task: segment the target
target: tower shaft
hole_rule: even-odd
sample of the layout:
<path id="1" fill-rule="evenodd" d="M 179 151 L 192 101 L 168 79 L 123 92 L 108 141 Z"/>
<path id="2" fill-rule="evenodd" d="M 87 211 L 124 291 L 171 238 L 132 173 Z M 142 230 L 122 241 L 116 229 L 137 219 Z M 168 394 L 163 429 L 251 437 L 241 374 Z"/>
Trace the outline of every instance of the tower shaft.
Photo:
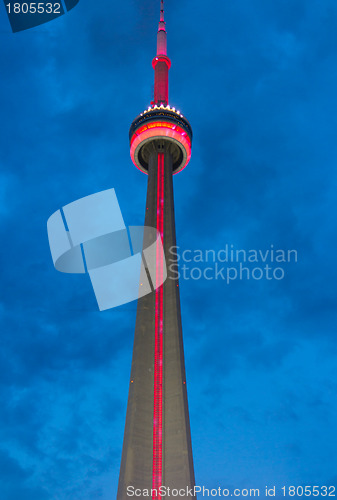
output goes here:
<path id="1" fill-rule="evenodd" d="M 166 498 L 160 492 L 159 486 L 182 489 L 194 488 L 194 476 L 186 385 L 178 280 L 176 278 L 177 261 L 171 249 L 176 245 L 174 214 L 171 144 L 163 140 L 153 141 L 149 161 L 147 201 L 146 206 L 145 225 L 155 227 L 162 236 L 165 255 L 168 262 L 168 277 L 164 284 L 148 295 L 140 299 L 138 303 L 130 386 L 123 449 L 117 500 L 127 500 L 127 486 L 142 490 L 153 491 L 152 499 Z M 159 280 L 164 262 L 159 258 L 156 264 L 157 275 Z M 195 497 L 187 495 L 181 498 L 191 499 Z"/>

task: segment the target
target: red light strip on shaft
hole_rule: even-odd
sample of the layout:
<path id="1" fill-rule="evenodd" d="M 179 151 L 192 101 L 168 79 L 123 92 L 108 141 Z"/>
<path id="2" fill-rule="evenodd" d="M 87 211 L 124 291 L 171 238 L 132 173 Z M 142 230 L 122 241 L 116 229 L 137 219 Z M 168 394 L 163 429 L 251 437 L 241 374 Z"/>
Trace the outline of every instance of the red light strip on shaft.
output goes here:
<path id="1" fill-rule="evenodd" d="M 156 280 L 155 303 L 155 337 L 154 360 L 154 398 L 153 421 L 153 457 L 152 480 L 152 487 L 154 491 L 152 496 L 152 500 L 161 500 L 161 495 L 158 488 L 162 485 L 162 402 L 163 390 L 162 386 L 163 380 L 163 284 L 163 252 L 160 244 L 157 240 L 156 253 Z M 164 233 L 164 153 L 158 153 L 157 174 L 157 198 L 156 202 L 157 214 L 157 230 L 160 234 L 162 242 Z"/>

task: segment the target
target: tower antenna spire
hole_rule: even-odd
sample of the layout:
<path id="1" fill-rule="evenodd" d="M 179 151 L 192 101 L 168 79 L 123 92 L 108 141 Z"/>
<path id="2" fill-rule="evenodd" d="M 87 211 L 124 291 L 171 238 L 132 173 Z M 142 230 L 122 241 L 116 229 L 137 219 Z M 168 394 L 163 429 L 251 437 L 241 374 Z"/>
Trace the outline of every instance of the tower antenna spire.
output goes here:
<path id="1" fill-rule="evenodd" d="M 160 20 L 157 35 L 157 51 L 152 63 L 155 72 L 154 95 L 153 104 L 158 105 L 162 104 L 166 106 L 168 105 L 168 72 L 171 65 L 171 62 L 167 55 L 167 35 L 164 18 L 164 1 L 162 0 L 161 1 Z"/>
<path id="2" fill-rule="evenodd" d="M 164 0 L 161 0 L 161 3 L 160 18 L 157 36 L 157 56 L 160 55 L 167 55 L 167 35 L 165 25 L 166 24 L 164 18 Z"/>
<path id="3" fill-rule="evenodd" d="M 160 18 L 160 22 L 164 22 L 164 0 L 161 0 L 161 5 Z"/>

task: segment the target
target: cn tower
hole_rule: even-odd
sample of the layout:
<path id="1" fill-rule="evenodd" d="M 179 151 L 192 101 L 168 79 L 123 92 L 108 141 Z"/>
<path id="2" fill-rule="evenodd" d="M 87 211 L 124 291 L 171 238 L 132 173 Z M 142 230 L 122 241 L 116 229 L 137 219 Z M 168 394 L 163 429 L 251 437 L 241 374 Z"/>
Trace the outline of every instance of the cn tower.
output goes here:
<path id="1" fill-rule="evenodd" d="M 168 268 L 166 281 L 151 293 L 139 299 L 138 303 L 131 374 L 117 500 L 128 500 L 136 490 L 139 498 L 151 498 L 155 500 L 168 497 L 168 489 L 185 490 L 175 498 L 195 499 L 193 489 L 195 485 L 187 395 L 178 280 Z M 148 175 L 148 182 L 145 219 L 145 226 L 155 227 L 161 236 L 165 254 L 172 262 L 171 247 L 176 245 L 173 188 L 173 175 L 183 170 L 190 160 L 192 133 L 191 126 L 178 110 L 169 106 L 168 89 L 168 76 L 171 62 L 167 54 L 167 36 L 164 18 L 164 2 L 161 0 L 160 22 L 157 37 L 157 52 L 152 62 L 154 70 L 154 99 L 150 106 L 132 122 L 129 133 L 131 158 L 137 168 Z M 158 250 L 156 262 L 156 279 L 158 284 L 162 283 L 165 263 L 162 255 Z"/>

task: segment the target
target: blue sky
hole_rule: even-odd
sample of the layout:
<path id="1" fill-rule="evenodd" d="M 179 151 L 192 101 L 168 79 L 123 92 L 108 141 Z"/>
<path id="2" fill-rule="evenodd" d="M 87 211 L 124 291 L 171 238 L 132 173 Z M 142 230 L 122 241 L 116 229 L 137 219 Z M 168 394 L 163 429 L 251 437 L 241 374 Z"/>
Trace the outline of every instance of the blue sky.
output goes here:
<path id="1" fill-rule="evenodd" d="M 245 249 L 297 249 L 299 262 L 286 263 L 284 280 L 236 280 L 229 284 L 219 280 L 182 280 L 180 285 L 191 426 L 197 485 L 240 488 L 292 485 L 337 485 L 335 442 L 337 438 L 336 255 L 337 243 L 336 222 L 337 10 L 336 0 L 213 1 L 209 2 L 166 0 L 166 16 L 170 58 L 170 100 L 192 123 L 194 137 L 191 163 L 174 180 L 178 245 L 183 249 L 223 249 L 226 244 Z M 5 500 L 107 500 L 116 497 L 131 360 L 136 303 L 99 313 L 88 276 L 59 274 L 52 266 L 45 221 L 56 210 L 74 200 L 111 187 L 115 187 L 126 225 L 143 225 L 147 178 L 134 167 L 129 156 L 128 131 L 131 120 L 147 106 L 152 98 L 153 72 L 150 61 L 154 57 L 159 1 L 90 2 L 82 0 L 70 13 L 48 24 L 12 35 L 4 6 L 0 10 L 1 126 L 0 143 L 1 292 L 0 398 L 0 497 Z"/>

